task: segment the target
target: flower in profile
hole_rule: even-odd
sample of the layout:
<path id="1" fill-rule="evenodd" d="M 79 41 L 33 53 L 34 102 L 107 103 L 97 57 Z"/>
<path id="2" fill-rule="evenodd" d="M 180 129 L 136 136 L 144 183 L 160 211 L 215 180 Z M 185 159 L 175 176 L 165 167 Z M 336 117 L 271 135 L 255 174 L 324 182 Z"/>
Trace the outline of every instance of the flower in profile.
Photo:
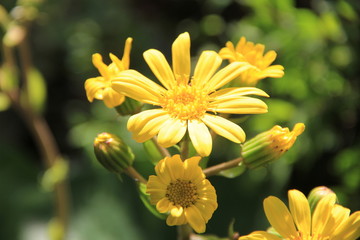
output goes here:
<path id="1" fill-rule="evenodd" d="M 271 225 L 282 238 L 267 232 L 261 231 L 257 231 L 245 236 L 239 238 L 239 240 L 279 240 L 283 239 L 290 240 L 356 240 L 360 235 L 360 210 L 350 215 L 350 210 L 340 205 L 336 204 L 336 196 L 333 192 L 327 195 L 319 201 L 312 215 L 307 198 L 299 190 L 291 190 L 288 192 L 289 204 L 289 210 L 281 200 L 273 196 L 268 197 L 264 201 L 264 207 L 265 213 Z"/>
<path id="2" fill-rule="evenodd" d="M 276 58 L 277 55 L 275 51 L 269 51 L 264 55 L 265 46 L 262 44 L 255 44 L 252 42 L 248 42 L 245 37 L 241 37 L 235 48 L 232 42 L 227 42 L 225 47 L 220 50 L 219 54 L 223 59 L 227 59 L 231 62 L 247 62 L 253 66 L 242 73 L 240 77 L 241 84 L 245 86 L 255 86 L 259 80 L 268 77 L 279 78 L 284 75 L 284 70 L 283 66 L 279 65 L 274 65 L 270 66 Z"/>
<path id="3" fill-rule="evenodd" d="M 289 130 L 289 128 L 282 128 L 281 126 L 277 125 L 267 131 L 261 133 L 256 136 L 248 141 L 243 145 L 242 152 L 243 161 L 246 166 L 250 168 L 256 168 L 264 165 L 274 161 L 278 159 L 293 146 L 298 136 L 304 131 L 305 127 L 304 123 L 296 123 L 292 131 Z"/>
<path id="4" fill-rule="evenodd" d="M 212 149 L 212 139 L 208 127 L 218 134 L 234 142 L 239 143 L 245 141 L 245 134 L 240 126 L 215 114 L 219 113 L 240 114 L 255 114 L 267 112 L 267 105 L 259 99 L 248 97 L 247 95 L 269 96 L 260 89 L 251 87 L 243 88 L 227 88 L 216 91 L 251 67 L 248 63 L 240 62 L 235 62 L 217 72 L 223 60 L 215 51 L 203 51 L 195 68 L 193 76 L 191 78 L 190 55 L 190 37 L 188 33 L 182 33 L 174 42 L 172 46 L 172 69 L 161 52 L 152 48 L 144 53 L 144 58 L 154 74 L 162 84 L 163 87 L 152 81 L 140 73 L 134 70 L 123 71 L 120 75 L 112 80 L 112 88 L 120 93 L 144 103 L 151 104 L 160 107 L 144 111 L 130 117 L 128 124 L 128 130 L 132 132 L 134 139 L 139 142 L 144 142 L 157 135 L 158 143 L 164 147 L 169 147 L 178 143 L 188 131 L 191 142 L 198 153 L 202 156 L 208 156 Z"/>
<path id="5" fill-rule="evenodd" d="M 206 224 L 212 216 L 217 207 L 217 198 L 215 189 L 205 177 L 199 165 L 200 157 L 194 157 L 187 159 L 183 162 L 178 154 L 171 157 L 166 157 L 158 162 L 155 168 L 156 174 L 149 177 L 147 185 L 147 193 L 150 194 L 150 200 L 153 205 L 156 205 L 157 210 L 161 213 L 169 213 L 166 222 L 169 226 L 188 224 L 198 233 L 204 232 L 206 228 Z"/>
<path id="6" fill-rule="evenodd" d="M 130 59 L 130 53 L 132 42 L 132 38 L 127 38 L 125 45 L 122 61 L 114 55 L 110 53 L 110 57 L 113 63 L 106 65 L 103 61 L 101 55 L 97 53 L 92 55 L 92 60 L 93 64 L 98 70 L 101 76 L 93 78 L 90 78 L 85 81 L 85 88 L 87 97 L 89 102 L 92 102 L 94 99 L 103 100 L 105 104 L 108 108 L 112 108 L 117 106 L 123 103 L 125 99 L 125 96 L 115 91 L 111 88 L 111 78 L 118 76 L 119 73 L 125 70 L 129 69 Z"/>

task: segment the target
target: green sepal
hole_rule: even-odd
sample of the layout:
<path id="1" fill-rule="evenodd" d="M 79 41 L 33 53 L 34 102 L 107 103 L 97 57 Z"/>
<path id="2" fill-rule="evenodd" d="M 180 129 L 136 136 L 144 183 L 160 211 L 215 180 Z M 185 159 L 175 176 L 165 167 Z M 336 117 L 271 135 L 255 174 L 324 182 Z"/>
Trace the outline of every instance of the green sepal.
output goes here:
<path id="1" fill-rule="evenodd" d="M 148 140 L 143 143 L 143 146 L 147 154 L 148 158 L 154 166 L 155 165 L 163 158 L 163 157 L 156 145 L 152 140 Z"/>
<path id="2" fill-rule="evenodd" d="M 225 170 L 219 172 L 218 175 L 228 178 L 234 178 L 240 175 L 245 172 L 246 168 L 245 164 L 244 164 L 241 162 L 238 166 Z"/>
<path id="3" fill-rule="evenodd" d="M 138 188 L 139 196 L 141 200 L 147 209 L 155 216 L 162 220 L 166 219 L 167 215 L 165 214 L 159 213 L 156 208 L 156 206 L 152 205 L 150 202 L 150 198 L 149 194 L 146 193 L 146 185 L 143 183 L 138 182 L 137 186 Z"/>
<path id="4" fill-rule="evenodd" d="M 115 108 L 119 115 L 123 116 L 136 114 L 137 113 L 141 111 L 142 105 L 139 101 L 126 97 L 124 102 L 120 105 L 116 107 Z"/>

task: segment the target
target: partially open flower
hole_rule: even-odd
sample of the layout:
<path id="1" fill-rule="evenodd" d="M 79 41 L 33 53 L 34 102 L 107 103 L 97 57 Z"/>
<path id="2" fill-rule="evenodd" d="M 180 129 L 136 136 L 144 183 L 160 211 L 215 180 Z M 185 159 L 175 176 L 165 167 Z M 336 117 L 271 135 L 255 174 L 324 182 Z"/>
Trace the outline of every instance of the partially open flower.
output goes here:
<path id="1" fill-rule="evenodd" d="M 304 131 L 305 127 L 304 123 L 297 123 L 291 132 L 288 128 L 283 128 L 277 125 L 269 130 L 259 134 L 245 143 L 243 146 L 242 153 L 243 161 L 246 166 L 250 168 L 256 168 L 262 166 L 278 159 L 287 151 L 292 147 L 296 140 L 299 135 Z"/>
<path id="2" fill-rule="evenodd" d="M 212 216 L 217 207 L 217 198 L 215 190 L 211 183 L 206 179 L 199 165 L 200 157 L 194 157 L 187 159 L 183 162 L 178 154 L 171 157 L 165 157 L 155 166 L 156 176 L 150 176 L 147 185 L 147 191 L 150 195 L 151 203 L 156 205 L 157 210 L 161 213 L 169 213 L 166 222 L 169 226 L 178 225 L 189 224 L 196 232 L 200 233 L 204 232 L 206 228 L 206 224 Z"/>
<path id="3" fill-rule="evenodd" d="M 122 60 L 118 59 L 115 55 L 111 54 L 110 55 L 112 62 L 111 64 L 107 65 L 103 62 L 101 55 L 97 53 L 92 55 L 92 61 L 94 65 L 98 70 L 101 76 L 87 79 L 85 83 L 85 88 L 88 99 L 91 103 L 94 99 L 103 100 L 105 105 L 109 108 L 112 108 L 118 106 L 124 102 L 125 96 L 115 91 L 111 87 L 111 78 L 118 76 L 119 73 L 125 70 L 129 69 L 130 59 L 130 53 L 132 41 L 132 37 L 126 40 L 124 52 Z"/>
<path id="4" fill-rule="evenodd" d="M 264 52 L 265 46 L 262 44 L 255 44 L 252 42 L 248 42 L 245 37 L 241 37 L 235 48 L 232 42 L 227 42 L 225 47 L 220 50 L 219 55 L 224 59 L 228 59 L 230 63 L 237 62 L 247 62 L 253 66 L 242 73 L 239 78 L 242 86 L 255 86 L 259 80 L 268 77 L 279 78 L 284 75 L 284 70 L 283 66 L 279 65 L 271 65 L 274 60 L 275 60 L 277 55 L 275 51 L 268 51 L 264 56 Z"/>

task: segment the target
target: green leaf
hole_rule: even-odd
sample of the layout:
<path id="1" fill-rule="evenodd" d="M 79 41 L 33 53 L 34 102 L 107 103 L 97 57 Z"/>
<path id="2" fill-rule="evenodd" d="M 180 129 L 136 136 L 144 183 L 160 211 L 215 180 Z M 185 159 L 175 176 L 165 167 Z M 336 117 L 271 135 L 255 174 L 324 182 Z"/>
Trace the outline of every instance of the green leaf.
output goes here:
<path id="1" fill-rule="evenodd" d="M 150 203 L 150 198 L 149 194 L 146 193 L 146 185 L 142 183 L 138 183 L 139 196 L 141 200 L 147 209 L 155 216 L 161 219 L 165 219 L 167 216 L 166 214 L 162 214 L 158 212 L 155 206 Z"/>
<path id="2" fill-rule="evenodd" d="M 47 92 L 46 94 L 46 85 L 45 80 L 40 72 L 35 68 L 31 68 L 27 73 L 27 91 L 22 93 L 22 99 L 20 99 L 24 102 L 28 102 L 33 109 L 37 112 L 41 112 L 43 109 L 45 104 Z"/>
<path id="3" fill-rule="evenodd" d="M 0 112 L 3 111 L 7 110 L 11 105 L 11 102 L 8 96 L 0 92 Z"/>

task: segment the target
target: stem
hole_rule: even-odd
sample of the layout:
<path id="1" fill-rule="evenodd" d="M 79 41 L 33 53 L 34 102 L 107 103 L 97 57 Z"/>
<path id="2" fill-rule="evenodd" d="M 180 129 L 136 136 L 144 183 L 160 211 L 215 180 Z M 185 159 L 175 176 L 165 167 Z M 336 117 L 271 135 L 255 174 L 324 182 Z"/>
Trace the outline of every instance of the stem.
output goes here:
<path id="1" fill-rule="evenodd" d="M 178 231 L 176 232 L 178 232 L 178 236 L 177 240 L 190 240 L 190 236 L 193 232 L 191 228 L 188 224 L 183 224 L 185 225 L 181 225 L 177 226 Z"/>
<path id="2" fill-rule="evenodd" d="M 206 176 L 207 177 L 212 176 L 217 174 L 221 171 L 238 166 L 241 161 L 242 163 L 243 159 L 244 158 L 240 157 L 226 162 L 225 162 L 209 167 L 203 170 L 203 172 Z"/>
<path id="3" fill-rule="evenodd" d="M 181 143 L 181 150 L 180 154 L 181 158 L 183 161 L 188 158 L 189 152 L 189 139 L 187 135 L 186 134 L 182 142 Z"/>
<path id="4" fill-rule="evenodd" d="M 144 184 L 147 184 L 147 182 L 143 177 L 143 176 L 138 173 L 135 168 L 131 167 L 127 167 L 129 168 L 125 169 L 125 173 L 136 181 L 138 181 Z"/>
<path id="5" fill-rule="evenodd" d="M 163 147 L 158 144 L 156 136 L 155 136 L 152 138 L 151 139 L 159 151 L 162 155 L 164 157 L 171 157 L 171 155 L 166 148 Z"/>

